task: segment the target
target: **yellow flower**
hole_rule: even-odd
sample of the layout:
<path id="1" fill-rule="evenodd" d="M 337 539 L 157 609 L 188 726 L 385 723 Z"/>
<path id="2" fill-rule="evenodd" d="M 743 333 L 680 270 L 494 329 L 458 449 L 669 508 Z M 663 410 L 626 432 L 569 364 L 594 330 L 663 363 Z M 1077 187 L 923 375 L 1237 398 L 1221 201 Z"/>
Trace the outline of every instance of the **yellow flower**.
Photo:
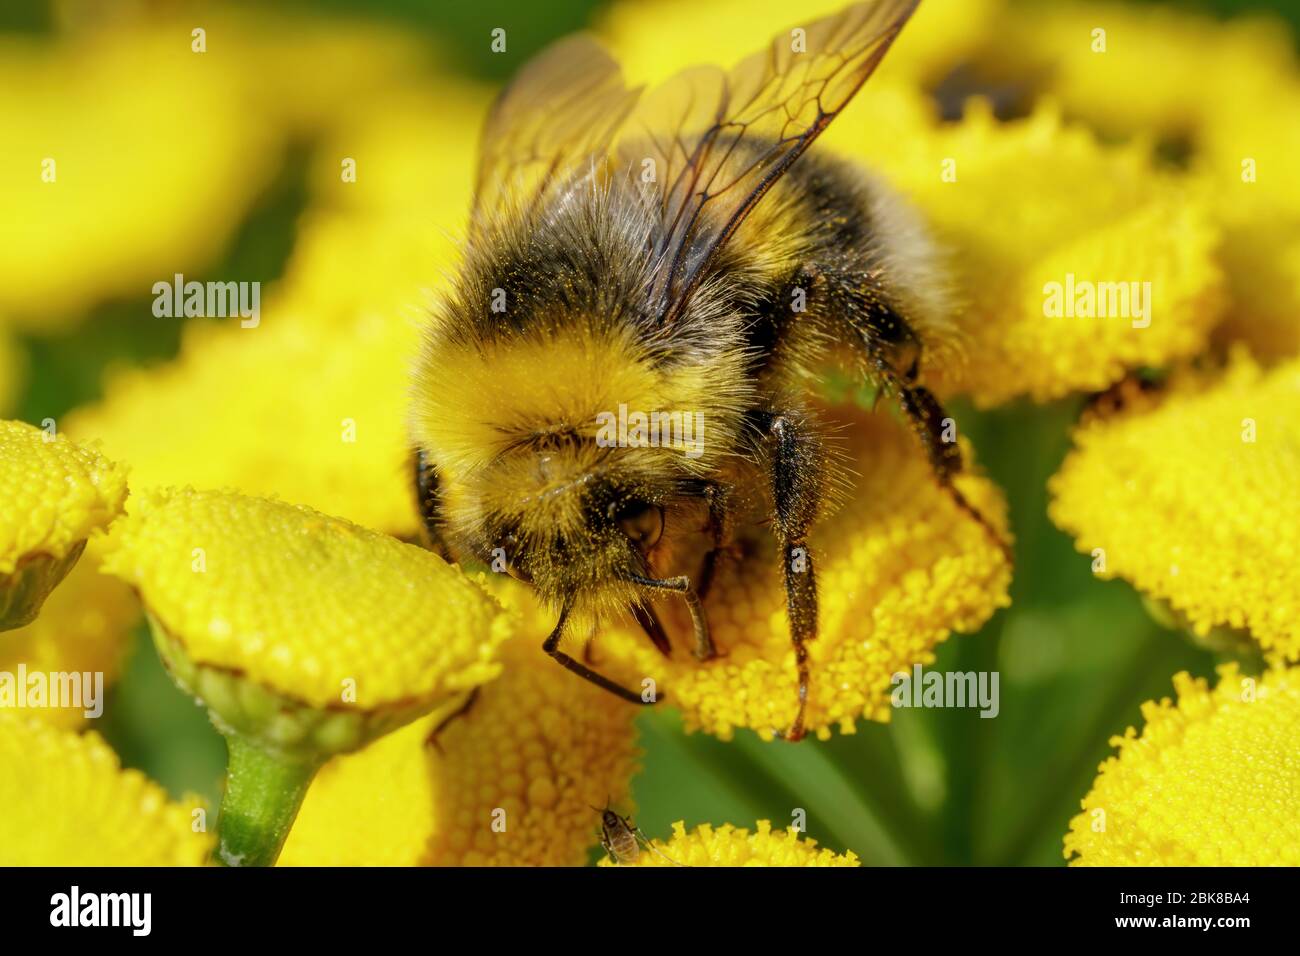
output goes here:
<path id="1" fill-rule="evenodd" d="M 889 416 L 839 406 L 823 417 L 850 425 L 847 468 L 857 475 L 840 509 L 815 528 L 809 543 L 819 591 L 819 638 L 808 646 L 812 678 L 806 725 L 825 740 L 837 724 L 843 733 L 853 733 L 857 717 L 888 721 L 892 674 L 934 661 L 933 649 L 951 633 L 976 631 L 998 608 L 1007 605 L 1010 568 L 1000 548 L 937 484 L 915 438 Z M 664 658 L 641 631 L 627 626 L 599 633 L 591 648 L 596 662 L 634 688 L 651 676 L 669 704 L 682 710 L 687 725 L 729 739 L 736 727 L 750 727 L 766 737 L 787 728 L 795 713 L 796 670 L 786 617 L 784 588 L 774 542 L 762 532 L 738 543 L 743 559 L 722 561 L 705 605 L 719 657 L 706 663 L 695 662 L 685 644 L 691 628 L 679 603 L 655 605 L 670 635 L 678 637 L 672 658 Z M 998 490 L 982 477 L 970 473 L 957 479 L 963 495 L 998 527 L 1005 529 L 1004 506 Z"/>
<path id="2" fill-rule="evenodd" d="M 281 856 L 280 865 L 583 865 L 598 838 L 599 816 L 592 808 L 612 799 L 624 805 L 638 757 L 633 728 L 635 708 L 575 678 L 541 652 L 540 644 L 552 623 L 529 589 L 508 579 L 492 577 L 492 589 L 516 617 L 516 636 L 502 647 L 503 676 L 483 686 L 468 709 L 446 722 L 431 744 L 431 733 L 461 707 L 452 707 L 395 732 L 355 754 L 337 757 L 324 766 L 313 783 Z"/>
<path id="3" fill-rule="evenodd" d="M 202 830 L 195 802 L 173 803 L 162 789 L 136 770 L 123 770 L 111 749 L 94 732 L 78 735 L 9 714 L 0 714 L 0 866 L 140 866 L 201 865 L 208 855 L 213 839 Z"/>
<path id="4" fill-rule="evenodd" d="M 113 683 L 119 675 L 135 624 L 140 614 L 138 603 L 124 584 L 99 572 L 97 556 L 88 553 L 70 572 L 59 588 L 55 588 L 35 622 L 4 634 L 0 641 L 0 672 L 17 674 L 20 663 L 28 672 L 102 674 L 104 688 Z M 74 729 L 84 725 L 86 707 L 46 707 L 21 712 L 64 728 Z"/>
<path id="5" fill-rule="evenodd" d="M 1206 131 L 1204 168 L 1215 189 L 1219 218 L 1224 226 L 1223 258 L 1232 302 L 1226 321 L 1215 333 L 1221 343 L 1241 341 L 1261 360 L 1300 355 L 1300 183 L 1295 174 L 1295 158 L 1300 152 L 1300 69 L 1288 82 L 1279 81 L 1256 108 L 1230 108 L 1226 106 Z"/>
<path id="6" fill-rule="evenodd" d="M 1257 679 L 1241 675 L 1234 664 L 1221 667 L 1219 684 L 1211 691 L 1205 681 L 1182 673 L 1173 678 L 1179 701 L 1146 702 L 1142 707 L 1145 725 L 1140 737 L 1132 727 L 1110 741 L 1120 752 L 1100 765 L 1100 773 L 1064 839 L 1064 855 L 1076 866 L 1231 866 L 1300 865 L 1300 829 L 1294 809 L 1300 804 L 1300 764 L 1296 760 L 1296 738 L 1300 731 L 1300 676 L 1294 668 L 1276 668 Z"/>
<path id="7" fill-rule="evenodd" d="M 469 689 L 498 673 L 492 648 L 507 636 L 497 603 L 472 581 L 428 551 L 303 507 L 229 493 L 186 490 L 160 490 L 138 496 L 107 544 L 104 569 L 136 587 L 152 619 L 197 672 L 200 695 L 217 711 L 226 700 L 207 684 L 226 673 L 335 716 L 389 710 L 426 712 L 440 699 Z M 244 700 L 239 700 L 223 718 L 233 723 Z"/>
<path id="8" fill-rule="evenodd" d="M 121 512 L 127 490 L 125 469 L 110 461 L 93 448 L 21 422 L 5 421 L 0 422 L 0 497 L 5 501 L 4 524 L 0 526 L 0 573 L 12 573 L 21 561 L 40 554 L 62 559 L 94 531 L 104 527 Z"/>
<path id="9" fill-rule="evenodd" d="M 412 328 L 422 326 L 430 293 L 459 253 L 476 167 L 478 133 L 490 102 L 485 89 L 440 76 L 436 90 L 390 90 L 360 114 L 330 133 L 309 173 L 308 187 L 315 201 L 301 220 L 300 235 L 278 291 L 294 314 L 311 321 L 353 322 L 356 316 L 371 315 Z M 356 181 L 343 180 L 338 156 L 355 157 Z"/>
<path id="10" fill-rule="evenodd" d="M 158 490 L 139 497 L 108 543 L 104 569 L 136 586 L 147 609 L 159 654 L 179 685 L 203 702 L 227 742 L 230 760 L 220 823 L 219 858 L 230 866 L 273 864 L 314 773 L 329 756 L 353 750 L 424 715 L 499 673 L 495 650 L 510 634 L 510 623 L 493 597 L 431 552 L 307 508 L 225 492 L 184 491 Z"/>
<path id="11" fill-rule="evenodd" d="M 68 325 L 93 305 L 112 298 L 143 299 L 157 282 L 200 271 L 223 252 L 232 231 L 280 166 L 290 142 L 321 139 L 360 118 L 399 89 L 428 81 L 426 57 L 416 42 L 392 29 L 354 21 L 206 10 L 201 18 L 159 15 L 107 17 L 101 10 L 51 44 L 7 39 L 0 60 L 0 87 L 25 91 L 0 103 L 0 127 L 6 130 L 6 148 L 0 156 L 0 177 L 6 184 L 6 216 L 0 224 L 0 312 L 32 329 Z M 355 141 L 330 157 L 337 183 L 344 156 L 360 163 L 359 183 L 371 173 L 363 143 Z M 186 116 L 184 136 L 157 121 L 158 116 Z"/>
<path id="12" fill-rule="evenodd" d="M 776 35 L 835 13 L 849 5 L 842 0 L 809 0 L 794 6 L 781 0 L 718 0 L 705 4 L 684 0 L 614 3 L 599 24 L 599 31 L 619 58 L 628 85 L 662 81 L 683 68 L 712 63 L 727 68 L 744 57 L 768 46 Z M 1003 0 L 925 0 L 907 24 L 879 69 L 879 79 L 936 82 L 977 47 L 990 29 Z"/>
<path id="13" fill-rule="evenodd" d="M 284 322 L 249 330 L 189 326 L 180 358 L 166 367 L 124 372 L 108 381 L 104 402 L 72 413 L 65 424 L 72 435 L 98 438 L 106 449 L 132 463 L 133 480 L 140 485 L 191 484 L 234 488 L 250 494 L 280 495 L 383 531 L 408 534 L 415 530 L 416 516 L 410 482 L 405 419 L 409 387 L 403 370 L 419 339 L 415 329 L 401 322 L 370 315 L 334 323 Z"/>
<path id="14" fill-rule="evenodd" d="M 112 29 L 51 44 L 6 38 L 0 61 L 0 88 L 23 91 L 0 101 L 0 123 L 7 143 L 0 155 L 0 179 L 5 185 L 5 214 L 0 223 L 0 312 L 32 328 L 67 325 L 93 304 L 114 297 L 138 299 L 149 295 L 152 283 L 201 268 L 215 258 L 244 211 L 267 182 L 279 145 L 270 124 L 247 122 L 240 86 L 217 58 L 191 52 L 190 24 L 165 29 Z M 184 132 L 159 117 L 181 118 Z"/>
<path id="15" fill-rule="evenodd" d="M 1267 374 L 1242 355 L 1216 380 L 1208 374 L 1186 373 L 1175 378 L 1159 396 L 1144 398 L 1129 389 L 1129 409 L 1086 417 L 1074 434 L 1076 447 L 1051 481 L 1053 521 L 1074 536 L 1079 550 L 1099 554 L 1098 575 L 1125 578 L 1142 591 L 1167 602 L 1203 637 L 1217 626 L 1249 631 L 1266 651 L 1278 651 L 1292 661 L 1300 657 L 1300 503 L 1295 491 L 1295 476 L 1300 473 L 1300 362 L 1293 361 Z"/>
<path id="16" fill-rule="evenodd" d="M 758 820 L 755 832 L 725 824 L 717 828 L 704 823 L 688 834 L 682 821 L 673 823 L 673 837 L 667 842 L 651 841 L 655 849 L 642 848 L 633 866 L 670 867 L 675 865 L 705 867 L 761 866 L 770 867 L 855 867 L 860 865 L 855 854 L 850 851 L 841 856 L 827 849 L 817 849 L 815 840 L 801 837 L 796 827 L 775 831 L 768 820 Z M 600 862 L 601 866 L 617 865 L 607 858 Z"/>
<path id="17" fill-rule="evenodd" d="M 1049 4 L 1009 5 L 988 34 L 986 48 L 977 55 L 979 71 L 997 81 L 1012 82 L 1059 100 L 1068 111 L 1113 134 L 1153 131 L 1170 140 L 1195 139 L 1228 111 L 1251 112 L 1252 104 L 1271 111 L 1266 98 L 1279 79 L 1294 69 L 1295 57 L 1286 26 L 1275 18 L 1256 16 L 1225 21 L 1167 7 L 1117 3 L 1055 1 Z"/>
<path id="18" fill-rule="evenodd" d="M 132 465 L 135 481 L 141 485 L 193 484 L 284 497 L 404 538 L 417 533 L 406 424 L 410 398 L 409 367 L 419 345 L 418 309 L 450 260 L 454 244 L 435 224 L 458 225 L 467 211 L 479 120 L 467 108 L 436 124 L 427 119 L 442 109 L 422 95 L 385 96 L 369 115 L 342 128 L 310 180 L 319 202 L 307 217 L 284 279 L 264 299 L 261 325 L 250 329 L 197 322 L 186 327 L 180 355 L 166 366 L 118 373 L 107 381 L 105 399 L 72 413 L 66 424 L 71 434 L 95 438 Z M 341 180 L 337 156 L 356 156 L 356 183 Z"/>
<path id="19" fill-rule="evenodd" d="M 422 863 L 435 822 L 433 783 L 424 741 L 440 717 L 436 715 L 414 722 L 374 742 L 358 752 L 334 757 L 320 769 L 306 796 L 277 864 L 281 866 L 413 866 Z"/>
<path id="20" fill-rule="evenodd" d="M 22 422 L 0 421 L 0 498 L 6 505 L 0 520 L 0 630 L 20 627 L 34 620 L 46 597 L 78 560 L 91 533 L 106 526 L 120 512 L 127 492 L 125 470 L 94 449 Z"/>
<path id="21" fill-rule="evenodd" d="M 366 16 L 314 16 L 263 8 L 252 10 L 205 10 L 210 42 L 208 56 L 222 60 L 231 84 L 236 85 L 252 117 L 303 141 L 325 136 L 383 106 L 384 99 L 430 81 L 431 57 L 421 37 Z M 155 29 L 174 30 L 177 20 L 161 20 Z M 179 22 L 188 38 L 192 18 L 185 15 Z M 347 151 L 332 157 L 337 178 L 341 157 L 353 155 Z"/>
<path id="22" fill-rule="evenodd" d="M 1054 109 L 1042 108 L 1026 119 L 999 124 L 982 101 L 971 101 L 962 121 L 901 139 L 881 139 L 861 127 L 831 128 L 842 151 L 866 159 L 917 205 L 948 254 L 961 308 L 958 323 L 964 360 L 927 366 L 926 375 L 941 392 L 969 394 L 983 407 L 1025 395 L 1039 401 L 1107 387 L 1132 367 L 1163 364 L 1199 352 L 1222 311 L 1223 279 L 1214 256 L 1219 236 L 1207 201 L 1195 183 L 1157 169 L 1144 145 L 1106 147 L 1085 129 L 1064 124 Z M 1088 307 L 1085 289 L 1094 294 Z"/>
<path id="23" fill-rule="evenodd" d="M 542 652 L 540 645 L 554 622 L 524 586 L 498 577 L 493 588 L 518 616 L 517 635 L 503 650 L 503 676 L 483 687 L 469 710 L 442 729 L 430 754 L 434 791 L 435 824 L 427 861 L 433 865 L 577 866 L 586 863 L 589 848 L 598 841 L 599 815 L 594 809 L 610 800 L 624 806 L 638 757 L 633 727 L 636 708 L 570 674 Z"/>
<path id="24" fill-rule="evenodd" d="M 1084 120 L 1108 134 L 1156 137 L 1187 155 L 1188 165 L 1206 184 L 1224 233 L 1222 258 L 1233 302 L 1224 327 L 1215 334 L 1221 342 L 1243 341 L 1260 357 L 1295 355 L 1300 347 L 1300 186 L 1293 174 L 1294 158 L 1300 150 L 1300 108 L 1300 69 L 1289 30 L 1276 18 L 1256 16 L 1225 21 L 1167 8 L 1128 4 L 1056 2 L 1009 9 L 976 57 L 980 74 L 1006 87 L 1032 90 L 1060 102 L 1067 114 Z"/>
<path id="25" fill-rule="evenodd" d="M 889 81 L 901 79 L 930 88 L 936 87 L 956 69 L 968 61 L 990 36 L 996 36 L 1000 15 L 1007 5 L 1006 0 L 924 0 L 916 10 L 878 70 L 880 78 Z M 858 111 L 858 120 L 865 120 L 865 113 Z"/>

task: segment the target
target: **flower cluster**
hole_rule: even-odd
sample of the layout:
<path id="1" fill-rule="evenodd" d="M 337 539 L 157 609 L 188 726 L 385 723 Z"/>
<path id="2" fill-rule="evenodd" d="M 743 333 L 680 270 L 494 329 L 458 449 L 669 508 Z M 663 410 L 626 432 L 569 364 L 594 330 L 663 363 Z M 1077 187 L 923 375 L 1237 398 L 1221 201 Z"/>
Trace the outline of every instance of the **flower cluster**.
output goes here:
<path id="1" fill-rule="evenodd" d="M 5 838 L 0 857 L 7 866 L 132 866 L 199 865 L 206 860 L 212 840 L 206 832 L 206 812 L 193 799 L 179 804 L 169 799 L 164 791 L 137 771 L 122 769 L 115 754 L 95 732 L 76 735 L 39 722 L 0 712 L 0 814 L 4 819 Z"/>
<path id="2" fill-rule="evenodd" d="M 0 493 L 7 504 L 0 526 L 0 631 L 20 627 L 33 621 L 47 596 L 79 559 L 92 532 L 102 529 L 121 511 L 126 492 L 125 470 L 92 448 L 85 447 L 56 434 L 18 422 L 0 421 Z"/>
<path id="3" fill-rule="evenodd" d="M 219 821 L 121 764 L 80 708 L 64 701 L 0 715 L 0 863 L 579 866 L 591 858 L 603 805 L 630 811 L 641 755 L 634 708 L 561 669 L 538 648 L 556 617 L 526 585 L 425 550 L 410 480 L 410 371 L 429 304 L 457 264 L 488 88 L 454 75 L 393 29 L 249 12 L 212 14 L 200 30 L 160 12 L 72 30 L 55 43 L 7 42 L 0 83 L 31 95 L 0 100 L 7 219 L 0 231 L 0 414 L 33 407 L 29 364 L 107 305 L 141 299 L 155 281 L 212 267 L 287 163 L 302 161 L 303 208 L 283 273 L 269 283 L 256 329 L 205 316 L 185 319 L 178 348 L 161 362 L 111 366 L 101 389 L 55 423 L 0 422 L 0 675 L 81 672 L 115 681 L 141 616 L 173 681 L 205 706 L 230 755 Z M 1177 702 L 1147 703 L 1068 826 L 1064 854 L 1080 865 L 1298 863 L 1292 808 L 1300 796 L 1292 745 L 1300 715 L 1300 538 L 1300 189 L 1291 167 L 1299 150 L 1300 65 L 1270 21 L 1229 23 L 1112 3 L 1020 5 L 995 0 L 926 0 L 870 82 L 815 146 L 866 165 L 917 211 L 939 250 L 936 276 L 955 303 L 951 341 L 924 343 L 920 380 L 958 412 L 1096 394 L 1051 485 L 1050 514 L 1104 578 L 1122 578 L 1202 640 L 1228 636 L 1266 658 L 1262 677 L 1224 666 L 1217 687 L 1180 673 Z M 807 730 L 823 741 L 890 718 L 893 677 L 934 661 L 949 636 L 977 632 L 1011 601 L 1008 502 L 959 428 L 966 469 L 947 486 L 887 400 L 872 410 L 825 395 L 817 414 L 840 425 L 838 502 L 807 541 L 820 592 L 818 639 L 808 646 Z M 698 662 L 680 644 L 692 621 L 678 600 L 653 605 L 675 647 L 666 657 L 630 619 L 607 622 L 572 654 L 633 688 L 649 675 L 689 731 L 771 738 L 791 723 L 798 670 L 778 552 L 765 525 L 736 529 L 704 605 L 720 655 Z M 593 25 L 634 83 L 656 83 L 697 62 L 732 62 L 764 45 L 791 14 L 779 0 L 614 2 Z M 643 839 L 637 866 L 856 866 L 859 859 L 759 819 L 755 828 L 678 822 L 668 840 Z M 798 14 L 809 21 L 842 7 L 843 0 L 809 0 Z M 163 133 L 156 116 L 192 116 L 182 137 Z"/>
<path id="4" fill-rule="evenodd" d="M 539 652 L 533 637 L 548 627 L 545 610 L 521 584 L 497 580 L 493 588 L 511 614 L 516 635 L 501 648 L 502 677 L 483 686 L 472 700 L 393 734 L 355 755 L 338 758 L 321 769 L 285 848 L 283 863 L 307 865 L 373 865 L 380 862 L 438 865 L 582 865 L 593 841 L 594 806 L 611 799 L 626 806 L 629 782 L 638 762 L 630 707 L 600 689 L 578 682 Z M 391 786 L 375 788 L 375 779 L 391 781 Z"/>
<path id="5" fill-rule="evenodd" d="M 1223 373 L 1187 371 L 1154 394 L 1133 388 L 1120 391 L 1122 408 L 1104 407 L 1089 415 L 1075 433 L 1075 447 L 1052 482 L 1054 520 L 1075 534 L 1080 549 L 1098 555 L 1098 575 L 1125 577 L 1146 593 L 1167 602 L 1203 637 L 1216 627 L 1248 632 L 1265 651 L 1281 653 L 1289 661 L 1300 660 L 1300 565 L 1300 500 L 1291 492 L 1300 469 L 1300 367 L 1294 360 L 1266 372 L 1243 354 Z"/>
<path id="6" fill-rule="evenodd" d="M 1065 856 L 1080 866 L 1141 866 L 1300 865 L 1300 834 L 1293 810 L 1300 797 L 1300 769 L 1296 765 L 1294 741 L 1300 722 L 1300 679 L 1294 669 L 1280 667 L 1257 678 L 1246 676 L 1231 664 L 1221 669 L 1218 684 L 1211 690 L 1206 681 L 1181 673 L 1174 678 L 1178 701 L 1149 702 L 1142 707 L 1145 726 L 1140 735 L 1132 728 L 1111 742 L 1120 752 L 1107 760 L 1065 838 Z"/>

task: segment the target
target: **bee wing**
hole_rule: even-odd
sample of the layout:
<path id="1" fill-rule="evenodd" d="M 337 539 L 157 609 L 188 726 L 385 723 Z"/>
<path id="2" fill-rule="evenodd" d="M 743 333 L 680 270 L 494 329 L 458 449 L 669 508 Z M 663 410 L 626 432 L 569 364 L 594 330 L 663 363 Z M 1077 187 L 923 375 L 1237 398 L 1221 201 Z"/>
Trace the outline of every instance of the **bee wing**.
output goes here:
<path id="1" fill-rule="evenodd" d="M 641 101 L 619 138 L 620 161 L 637 165 L 653 158 L 662 186 L 660 197 L 663 229 L 654 252 L 655 277 L 651 300 L 667 321 L 683 306 L 718 252 L 756 203 L 846 105 L 875 68 L 920 0 L 867 0 L 809 25 L 800 37 L 797 30 L 777 36 L 769 47 L 743 60 L 729 73 L 714 67 L 693 68 L 677 75 Z"/>
<path id="2" fill-rule="evenodd" d="M 614 134 L 632 109 L 641 91 L 626 89 L 619 66 L 592 37 L 579 34 L 554 43 L 524 66 L 500 93 L 487 118 L 483 136 L 470 229 L 478 229 L 495 210 L 535 207 L 549 191 L 563 184 L 564 174 L 595 158 L 605 159 Z"/>

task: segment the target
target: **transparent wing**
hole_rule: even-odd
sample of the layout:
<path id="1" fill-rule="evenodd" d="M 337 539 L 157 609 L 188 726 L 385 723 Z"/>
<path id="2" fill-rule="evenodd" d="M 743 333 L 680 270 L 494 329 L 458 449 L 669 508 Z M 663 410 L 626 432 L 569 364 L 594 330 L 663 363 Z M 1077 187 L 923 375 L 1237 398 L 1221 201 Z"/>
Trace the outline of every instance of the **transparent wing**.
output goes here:
<path id="1" fill-rule="evenodd" d="M 474 230 L 495 210 L 533 207 L 564 180 L 564 174 L 587 163 L 594 156 L 605 158 L 615 132 L 628 116 L 641 91 L 625 88 L 619 66 L 592 37 L 579 34 L 554 43 L 524 66 L 501 93 L 490 111 L 484 128 L 471 223 Z"/>
<path id="2" fill-rule="evenodd" d="M 655 275 L 652 302 L 668 322 L 682 308 L 714 257 L 754 205 L 844 107 L 874 70 L 920 0 L 866 0 L 828 17 L 778 35 L 768 48 L 749 56 L 729 72 L 704 66 L 683 72 L 641 100 L 619 136 L 619 162 L 641 165 L 646 157 L 655 160 L 663 228 L 655 250 Z"/>

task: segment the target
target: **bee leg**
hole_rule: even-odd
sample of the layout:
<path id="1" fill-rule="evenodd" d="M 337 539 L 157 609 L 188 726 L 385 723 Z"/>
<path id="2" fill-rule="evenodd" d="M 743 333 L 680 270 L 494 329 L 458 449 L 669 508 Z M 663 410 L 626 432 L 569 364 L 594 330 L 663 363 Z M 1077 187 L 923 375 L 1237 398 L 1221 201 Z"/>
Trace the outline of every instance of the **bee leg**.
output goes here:
<path id="1" fill-rule="evenodd" d="M 708 484 L 704 493 L 708 504 L 709 516 L 708 531 L 712 538 L 712 548 L 705 554 L 698 586 L 696 591 L 701 601 L 706 600 L 715 576 L 718 558 L 723 552 L 730 538 L 730 514 L 726 506 L 725 492 L 718 486 Z"/>
<path id="2" fill-rule="evenodd" d="M 952 421 L 929 390 L 916 384 L 923 350 L 921 341 L 905 318 L 894 311 L 868 282 L 852 290 L 846 297 L 850 321 L 864 348 L 868 376 L 898 395 L 901 409 L 921 441 L 937 480 L 960 509 L 976 520 L 1011 562 L 1011 547 L 999 531 L 965 497 L 951 479 L 963 470 L 963 458 L 959 445 L 948 437 L 946 423 Z"/>
<path id="3" fill-rule="evenodd" d="M 913 425 L 925 449 L 932 468 L 941 485 L 963 511 L 977 521 L 1003 553 L 1009 563 L 1013 561 L 1013 553 L 1010 545 L 1003 536 L 976 507 L 969 502 L 951 479 L 964 468 L 960 446 L 954 441 L 944 440 L 945 422 L 950 420 L 937 399 L 925 388 L 904 383 L 898 387 L 901 409 Z"/>
<path id="4" fill-rule="evenodd" d="M 628 580 L 644 587 L 674 591 L 680 594 L 686 603 L 692 619 L 694 643 L 693 653 L 698 660 L 704 661 L 712 659 L 717 653 L 712 641 L 708 620 L 698 593 L 691 585 L 690 579 L 684 576 L 662 579 L 649 578 L 637 575 L 629 575 Z"/>
<path id="5" fill-rule="evenodd" d="M 648 604 L 638 603 L 632 603 L 630 610 L 634 618 L 654 644 L 657 649 L 666 657 L 671 657 L 671 646 L 667 635 L 662 623 L 653 608 Z M 589 657 L 586 663 L 591 663 Z"/>
<path id="6" fill-rule="evenodd" d="M 810 683 L 807 643 L 815 639 L 817 632 L 818 604 L 813 563 L 806 544 L 806 536 L 821 507 L 824 454 L 819 436 L 798 415 L 791 413 L 764 413 L 759 420 L 770 442 L 769 464 L 774 513 L 774 525 L 781 553 L 791 635 L 798 673 L 798 708 L 794 720 L 782 736 L 789 741 L 802 740 Z"/>
<path id="7" fill-rule="evenodd" d="M 426 547 L 446 559 L 451 560 L 450 550 L 446 545 L 440 530 L 441 508 L 441 496 L 437 469 L 427 456 L 423 449 L 414 449 L 412 453 L 412 465 L 416 503 L 424 534 Z"/>
<path id="8" fill-rule="evenodd" d="M 594 684 L 628 702 L 640 705 L 654 704 L 663 695 L 660 693 L 648 700 L 641 695 L 627 689 L 598 673 L 558 648 L 570 610 L 570 604 L 566 602 L 555 627 L 543 644 L 543 650 L 563 667 Z"/>
<path id="9" fill-rule="evenodd" d="M 455 710 L 440 721 L 432 730 L 426 738 L 425 743 L 442 753 L 442 748 L 438 741 L 439 736 L 447 726 L 457 719 L 463 716 L 471 709 L 478 699 L 480 687 L 475 687 L 467 694 L 463 703 Z"/>

